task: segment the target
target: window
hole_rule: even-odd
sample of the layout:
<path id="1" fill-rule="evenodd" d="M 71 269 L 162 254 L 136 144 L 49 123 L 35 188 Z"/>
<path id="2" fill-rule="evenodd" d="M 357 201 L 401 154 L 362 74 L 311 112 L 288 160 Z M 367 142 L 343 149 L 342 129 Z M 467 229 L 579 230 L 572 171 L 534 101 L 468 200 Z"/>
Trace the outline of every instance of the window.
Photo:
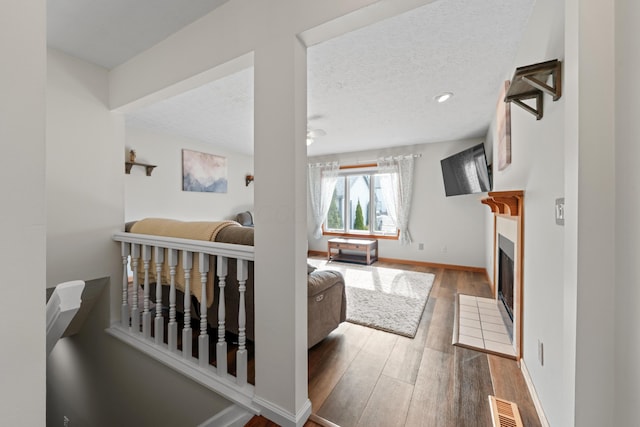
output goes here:
<path id="1" fill-rule="evenodd" d="M 382 174 L 375 172 L 364 173 L 351 171 L 347 172 L 342 171 L 337 180 L 325 223 L 325 231 L 329 233 L 387 235 L 394 236 L 398 234 L 395 219 L 395 206 L 389 206 L 389 203 L 395 203 L 390 195 L 394 193 L 388 187 L 394 183 L 389 174 Z"/>

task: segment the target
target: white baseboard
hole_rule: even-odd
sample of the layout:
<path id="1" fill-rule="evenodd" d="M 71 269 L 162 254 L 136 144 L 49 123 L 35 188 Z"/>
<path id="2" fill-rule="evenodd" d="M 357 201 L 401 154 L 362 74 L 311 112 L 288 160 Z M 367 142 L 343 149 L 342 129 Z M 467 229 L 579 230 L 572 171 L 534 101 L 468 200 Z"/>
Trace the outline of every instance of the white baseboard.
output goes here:
<path id="1" fill-rule="evenodd" d="M 198 427 L 243 427 L 255 415 L 245 409 L 237 405 L 232 405 L 199 425 Z"/>
<path id="2" fill-rule="evenodd" d="M 253 403 L 262 409 L 261 414 L 267 418 L 283 427 L 302 427 L 310 416 L 312 407 L 309 398 L 295 415 L 274 404 L 259 397 L 254 398 Z"/>
<path id="3" fill-rule="evenodd" d="M 532 380 L 525 363 L 524 359 L 520 359 L 520 364 L 522 373 L 532 399 L 542 427 L 550 427 L 550 426 L 545 414 L 541 403 L 534 386 Z"/>

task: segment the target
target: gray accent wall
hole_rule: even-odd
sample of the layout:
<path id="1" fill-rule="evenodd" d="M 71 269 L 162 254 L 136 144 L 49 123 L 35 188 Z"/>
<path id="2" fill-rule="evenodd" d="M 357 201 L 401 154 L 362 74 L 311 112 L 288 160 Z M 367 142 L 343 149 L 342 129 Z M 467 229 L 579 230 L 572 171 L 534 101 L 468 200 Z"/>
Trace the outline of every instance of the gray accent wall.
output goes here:
<path id="1" fill-rule="evenodd" d="M 197 426 L 231 405 L 229 401 L 147 356 L 105 332 L 109 324 L 109 279 L 105 278 L 86 282 L 88 287 L 101 286 L 105 288 L 77 335 L 60 339 L 47 359 L 47 427 L 62 427 L 65 416 L 69 421 L 69 426 L 111 427 L 116 426 Z"/>

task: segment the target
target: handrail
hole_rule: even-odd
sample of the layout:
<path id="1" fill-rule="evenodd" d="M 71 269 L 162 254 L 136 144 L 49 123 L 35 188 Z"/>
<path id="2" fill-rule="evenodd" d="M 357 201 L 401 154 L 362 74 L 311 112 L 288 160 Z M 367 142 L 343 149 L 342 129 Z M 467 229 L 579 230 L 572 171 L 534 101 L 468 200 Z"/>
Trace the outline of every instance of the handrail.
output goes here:
<path id="1" fill-rule="evenodd" d="M 62 283 L 56 286 L 49 300 L 46 305 L 46 345 L 47 355 L 51 352 L 56 343 L 60 339 L 71 322 L 79 309 L 81 304 L 81 296 L 85 285 L 85 281 L 77 280 Z"/>
<path id="2" fill-rule="evenodd" d="M 113 236 L 113 241 L 153 246 L 159 246 L 164 248 L 205 253 L 211 255 L 215 255 L 252 261 L 254 260 L 254 246 L 225 243 L 194 240 L 153 235 L 131 233 L 127 232 L 116 232 Z"/>

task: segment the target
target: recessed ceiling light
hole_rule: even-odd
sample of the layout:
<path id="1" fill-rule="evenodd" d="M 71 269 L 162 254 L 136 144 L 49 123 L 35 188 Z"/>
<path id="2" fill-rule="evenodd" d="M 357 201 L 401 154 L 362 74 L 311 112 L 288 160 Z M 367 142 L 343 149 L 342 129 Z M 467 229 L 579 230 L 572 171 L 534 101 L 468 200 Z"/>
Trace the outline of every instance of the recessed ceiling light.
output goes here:
<path id="1" fill-rule="evenodd" d="M 442 103 L 450 99 L 453 95 L 453 93 L 449 92 L 444 92 L 440 94 L 434 97 L 434 98 L 438 103 Z"/>

